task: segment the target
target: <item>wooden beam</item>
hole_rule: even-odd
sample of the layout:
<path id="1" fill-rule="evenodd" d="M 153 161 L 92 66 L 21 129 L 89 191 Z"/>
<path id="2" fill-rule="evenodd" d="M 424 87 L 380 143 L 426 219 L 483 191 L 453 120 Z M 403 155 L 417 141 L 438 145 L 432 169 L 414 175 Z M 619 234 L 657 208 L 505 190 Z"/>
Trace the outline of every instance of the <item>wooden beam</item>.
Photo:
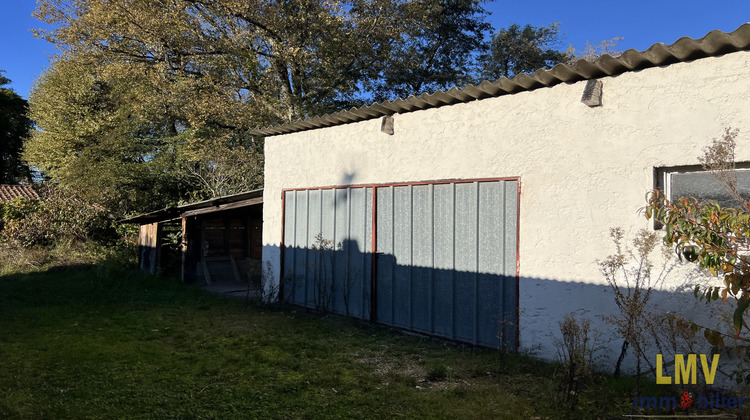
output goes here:
<path id="1" fill-rule="evenodd" d="M 263 197 L 258 197 L 231 203 L 223 204 L 218 206 L 214 206 L 206 208 L 189 211 L 182 214 L 182 217 L 185 217 L 198 215 L 211 213 L 221 211 L 239 208 L 254 205 L 258 205 L 263 203 Z"/>

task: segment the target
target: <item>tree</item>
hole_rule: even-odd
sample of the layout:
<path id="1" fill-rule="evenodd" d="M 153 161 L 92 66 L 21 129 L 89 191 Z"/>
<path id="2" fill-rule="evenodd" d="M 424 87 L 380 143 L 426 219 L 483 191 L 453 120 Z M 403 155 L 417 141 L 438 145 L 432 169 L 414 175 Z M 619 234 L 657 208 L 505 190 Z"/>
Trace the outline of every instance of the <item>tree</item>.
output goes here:
<path id="1" fill-rule="evenodd" d="M 467 55 L 482 42 L 473 38 L 487 28 L 479 0 L 427 0 L 423 1 L 353 0 L 338 2 L 323 0 L 180 0 L 162 1 L 41 0 L 35 16 L 56 28 L 38 33 L 68 54 L 97 56 L 100 66 L 107 66 L 107 74 L 130 72 L 147 75 L 155 85 L 162 86 L 162 99 L 172 102 L 192 124 L 210 124 L 241 129 L 282 122 L 338 110 L 344 105 L 358 102 L 362 89 L 380 79 L 396 80 L 396 85 L 378 84 L 380 94 L 403 93 L 403 81 L 410 77 L 395 74 L 394 69 L 419 73 L 420 83 L 409 85 L 413 89 L 423 89 L 434 83 L 443 87 L 463 74 Z M 412 66 L 421 66 L 418 72 Z"/>
<path id="2" fill-rule="evenodd" d="M 25 147 L 24 157 L 44 174 L 55 182 L 73 190 L 84 199 L 104 206 L 117 215 L 163 206 L 176 199 L 175 194 L 179 187 L 173 179 L 166 175 L 174 166 L 173 151 L 176 143 L 170 135 L 168 121 L 159 121 L 146 114 L 139 113 L 139 109 L 126 100 L 133 91 L 146 88 L 136 80 L 102 80 L 87 60 L 62 59 L 57 61 L 36 81 L 30 96 L 30 114 L 37 124 Z"/>
<path id="3" fill-rule="evenodd" d="M 572 58 L 571 54 L 554 49 L 560 40 L 558 23 L 553 23 L 547 26 L 537 27 L 528 24 L 522 27 L 516 24 L 500 30 L 492 36 L 489 53 L 482 56 L 481 60 L 483 64 L 481 73 L 483 78 L 493 80 L 503 77 L 511 77 L 521 73 L 531 73 L 539 69 L 550 68 L 559 63 L 566 63 Z"/>
<path id="4" fill-rule="evenodd" d="M 422 1 L 356 0 L 333 2 L 326 0 L 167 0 L 146 1 L 116 0 L 40 0 L 36 16 L 55 28 L 37 33 L 63 51 L 34 89 L 30 108 L 39 125 L 27 148 L 26 158 L 53 179 L 121 213 L 191 197 L 205 198 L 258 186 L 262 181 L 262 141 L 247 134 L 250 129 L 330 112 L 363 101 L 376 87 L 385 96 L 417 93 L 409 90 L 446 86 L 466 74 L 471 50 L 482 43 L 472 37 L 487 28 L 480 0 L 426 0 Z M 412 66 L 423 66 L 403 77 L 396 73 L 412 71 Z M 387 77 L 394 83 L 377 83 Z"/>
<path id="5" fill-rule="evenodd" d="M 383 62 L 380 76 L 373 87 L 374 99 L 380 102 L 387 99 L 402 98 L 425 91 L 431 92 L 474 81 L 472 76 L 476 66 L 475 61 L 477 54 L 482 53 L 486 50 L 484 39 L 491 27 L 483 20 L 487 13 L 482 6 L 485 0 L 427 0 L 422 2 L 413 2 L 406 5 L 406 13 L 415 21 L 421 20 L 423 24 L 410 26 L 397 41 L 395 50 L 391 59 Z"/>
<path id="6" fill-rule="evenodd" d="M 565 52 L 571 57 L 569 63 L 572 64 L 579 60 L 594 61 L 603 55 L 609 55 L 615 57 L 622 54 L 621 50 L 616 49 L 618 43 L 625 38 L 617 36 L 610 39 L 601 41 L 598 45 L 592 45 L 587 41 L 583 51 L 578 51 L 571 46 Z"/>
<path id="7" fill-rule="evenodd" d="M 646 217 L 660 222 L 664 227 L 664 244 L 675 247 L 680 256 L 704 269 L 722 280 L 722 285 L 713 286 L 703 289 L 697 285 L 695 289 L 695 296 L 707 302 L 733 300 L 735 305 L 730 328 L 735 334 L 728 335 L 716 330 L 693 324 L 697 330 L 703 330 L 705 338 L 713 345 L 725 347 L 725 339 L 730 338 L 740 343 L 737 347 L 746 357 L 750 341 L 747 316 L 750 306 L 750 256 L 747 251 L 750 246 L 750 207 L 746 198 L 739 194 L 734 166 L 734 154 L 738 130 L 726 129 L 724 134 L 705 149 L 705 154 L 700 160 L 705 169 L 710 171 L 739 203 L 738 208 L 723 208 L 719 204 L 702 202 L 692 198 L 681 198 L 674 202 L 669 201 L 658 189 L 650 193 L 645 211 Z M 750 384 L 750 374 L 744 379 Z"/>
<path id="8" fill-rule="evenodd" d="M 14 184 L 20 182 L 31 182 L 30 170 L 20 157 L 24 139 L 33 125 L 27 116 L 28 106 L 27 102 L 10 88 L 2 87 L 8 85 L 11 81 L 3 76 L 3 71 L 0 71 L 0 184 L 5 183 Z"/>
<path id="9" fill-rule="evenodd" d="M 24 157 L 53 181 L 73 190 L 83 198 L 104 206 L 117 215 L 146 211 L 172 204 L 190 196 L 205 198 L 239 192 L 257 187 L 263 181 L 257 174 L 262 166 L 261 151 L 252 147 L 252 138 L 241 138 L 239 131 L 223 128 L 190 128 L 171 113 L 159 110 L 160 102 L 146 99 L 160 94 L 147 77 L 101 77 L 101 71 L 86 58 L 73 57 L 57 60 L 32 88 L 30 113 L 38 124 L 27 143 Z M 189 171 L 206 172 L 206 168 L 236 174 L 256 174 L 227 182 L 220 188 L 213 188 L 197 178 L 188 176 Z M 244 159 L 211 159 L 207 156 L 235 156 L 241 152 Z M 195 150 L 203 151 L 196 157 Z"/>
<path id="10" fill-rule="evenodd" d="M 181 165 L 177 172 L 182 180 L 189 184 L 194 186 L 190 198 L 194 200 L 200 200 L 247 191 L 261 187 L 263 183 L 263 163 L 262 144 L 250 138 L 244 139 L 234 136 L 229 132 L 223 133 L 207 133 L 203 134 L 204 141 L 191 141 L 179 151 L 178 158 Z"/>

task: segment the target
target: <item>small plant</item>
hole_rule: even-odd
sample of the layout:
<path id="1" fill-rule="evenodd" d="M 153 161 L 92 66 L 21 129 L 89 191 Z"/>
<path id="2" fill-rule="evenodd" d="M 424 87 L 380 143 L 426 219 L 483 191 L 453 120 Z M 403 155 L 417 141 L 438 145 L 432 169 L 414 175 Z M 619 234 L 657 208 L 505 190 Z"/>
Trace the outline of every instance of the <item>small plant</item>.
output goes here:
<path id="1" fill-rule="evenodd" d="M 562 339 L 556 341 L 558 355 L 563 366 L 561 389 L 564 395 L 563 400 L 568 409 L 574 409 L 578 402 L 578 397 L 582 387 L 593 371 L 594 355 L 596 348 L 594 344 L 593 332 L 588 319 L 583 318 L 577 319 L 574 314 L 568 314 L 559 323 Z"/>
<path id="2" fill-rule="evenodd" d="M 350 303 L 351 293 L 356 283 L 361 277 L 359 270 L 355 271 L 351 268 L 350 259 L 348 252 L 347 253 L 347 274 L 342 282 L 342 295 L 345 308 L 345 312 L 346 316 L 350 316 Z"/>
<path id="3" fill-rule="evenodd" d="M 279 290 L 280 288 L 279 283 L 275 282 L 273 266 L 270 261 L 266 261 L 266 265 L 261 274 L 260 278 L 259 295 L 261 302 L 266 303 L 270 303 L 279 299 Z M 247 297 L 249 300 L 250 293 L 250 289 L 248 286 Z"/>
<path id="4" fill-rule="evenodd" d="M 705 170 L 710 172 L 734 200 L 736 208 L 724 207 L 715 202 L 699 201 L 695 198 L 681 197 L 672 201 L 659 190 L 652 191 L 647 197 L 648 202 L 644 212 L 647 219 L 653 219 L 664 225 L 663 240 L 665 244 L 674 247 L 678 255 L 719 280 L 706 285 L 695 285 L 694 292 L 695 297 L 707 303 L 719 301 L 733 303 L 734 313 L 725 321 L 725 328 L 732 328 L 729 333 L 685 320 L 694 332 L 702 331 L 705 338 L 711 345 L 737 356 L 740 361 L 746 360 L 750 349 L 750 326 L 747 321 L 750 310 L 750 240 L 750 205 L 747 198 L 740 193 L 735 162 L 735 150 L 739 133 L 738 129 L 726 128 L 720 137 L 714 138 L 711 144 L 705 148 L 703 156 L 698 159 Z M 734 377 L 750 384 L 749 368 L 740 366 Z"/>
<path id="5" fill-rule="evenodd" d="M 445 365 L 441 363 L 434 363 L 428 367 L 426 378 L 428 381 L 435 382 L 440 382 L 446 380 L 448 377 L 449 372 L 449 368 Z"/>
<path id="6" fill-rule="evenodd" d="M 1 236 L 6 240 L 14 242 L 23 247 L 52 247 L 58 244 L 74 241 L 80 242 L 93 241 L 105 244 L 113 243 L 117 238 L 112 216 L 101 206 L 86 201 L 73 191 L 55 186 L 47 185 L 40 188 L 41 200 L 20 199 L 3 204 L 0 224 L 2 228 Z"/>
<path id="7" fill-rule="evenodd" d="M 315 237 L 315 243 L 313 243 L 312 248 L 316 255 L 312 262 L 314 291 L 314 303 L 317 310 L 326 312 L 330 310 L 332 300 L 334 291 L 334 281 L 333 277 L 335 254 L 336 249 L 341 249 L 341 244 L 336 247 L 333 240 L 325 239 L 321 231 Z"/>

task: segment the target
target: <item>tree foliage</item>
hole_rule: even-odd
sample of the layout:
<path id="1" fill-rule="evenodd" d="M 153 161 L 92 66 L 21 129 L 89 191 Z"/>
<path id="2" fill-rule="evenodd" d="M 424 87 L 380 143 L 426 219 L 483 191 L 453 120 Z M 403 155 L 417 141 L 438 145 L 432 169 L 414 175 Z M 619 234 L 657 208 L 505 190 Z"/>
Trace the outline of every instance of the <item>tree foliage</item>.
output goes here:
<path id="1" fill-rule="evenodd" d="M 424 92 L 432 92 L 475 81 L 476 58 L 487 49 L 484 39 L 492 27 L 483 19 L 487 14 L 482 5 L 486 0 L 424 0 L 426 1 L 406 3 L 404 13 L 410 21 L 420 22 L 420 24 L 408 26 L 396 41 L 394 50 L 390 58 L 382 61 L 378 77 L 373 86 L 374 99 L 381 101 L 388 99 L 401 98 Z"/>
<path id="2" fill-rule="evenodd" d="M 70 190 L 45 184 L 40 190 L 41 200 L 33 200 L 22 198 L 0 204 L 0 242 L 7 241 L 22 247 L 47 247 L 73 241 L 84 242 L 93 240 L 101 242 L 114 241 L 116 233 L 111 215 L 102 207 L 82 199 Z"/>
<path id="3" fill-rule="evenodd" d="M 167 174 L 176 166 L 173 153 L 177 140 L 170 120 L 157 114 L 144 111 L 141 104 L 128 100 L 133 93 L 149 88 L 139 79 L 104 79 L 99 76 L 98 71 L 85 60 L 60 59 L 37 81 L 30 95 L 30 114 L 37 125 L 26 145 L 24 155 L 27 160 L 55 182 L 74 190 L 85 199 L 105 206 L 120 215 L 168 204 L 169 197 L 174 197 L 180 186 Z"/>
<path id="4" fill-rule="evenodd" d="M 433 83 L 445 86 L 464 73 L 466 57 L 481 46 L 481 33 L 488 28 L 480 0 L 426 0 L 422 1 L 360 0 L 337 1 L 323 0 L 274 1 L 270 0 L 160 0 L 156 1 L 42 0 L 35 15 L 57 28 L 40 34 L 70 54 L 100 56 L 100 65 L 106 64 L 109 72 L 134 71 L 147 75 L 156 85 L 173 87 L 177 85 L 180 89 L 163 89 L 164 99 L 180 104 L 186 119 L 193 123 L 212 123 L 230 127 L 245 128 L 286 121 L 339 109 L 342 104 L 352 102 L 364 86 L 370 86 L 381 77 L 397 83 L 377 84 L 379 93 L 389 89 L 403 93 L 404 79 L 394 70 L 415 72 L 421 82 L 410 86 L 421 89 Z"/>
<path id="5" fill-rule="evenodd" d="M 190 198 L 194 200 L 206 199 L 254 189 L 260 187 L 263 182 L 263 163 L 262 144 L 249 139 L 245 142 L 229 133 L 220 134 L 212 133 L 204 133 L 202 141 L 191 141 L 179 151 L 177 160 L 182 165 L 175 171 L 185 183 L 195 186 Z"/>
<path id="6" fill-rule="evenodd" d="M 734 338 L 745 342 L 749 341 L 748 313 L 750 306 L 750 212 L 746 198 L 739 195 L 734 170 L 734 152 L 738 131 L 727 129 L 722 137 L 715 139 L 711 145 L 705 149 L 705 154 L 701 160 L 705 169 L 714 173 L 716 177 L 741 204 L 740 208 L 724 208 L 715 203 L 700 202 L 692 198 L 680 198 L 672 203 L 658 189 L 650 193 L 645 211 L 646 217 L 660 222 L 664 227 L 664 243 L 670 246 L 674 246 L 680 256 L 704 269 L 722 280 L 722 284 L 704 289 L 696 285 L 695 292 L 696 297 L 709 302 L 720 300 L 725 303 L 729 300 L 734 302 L 735 307 L 731 322 Z M 718 331 L 701 327 L 707 340 L 713 345 L 724 346 L 725 335 Z"/>
<path id="7" fill-rule="evenodd" d="M 559 24 L 553 23 L 547 26 L 536 27 L 528 24 L 522 27 L 517 24 L 501 29 L 493 35 L 490 44 L 489 53 L 482 57 L 482 78 L 493 80 L 503 77 L 511 77 L 521 73 L 532 73 L 536 70 L 550 68 L 559 63 L 566 63 L 572 58 L 571 54 L 557 49 L 560 43 Z"/>
<path id="8" fill-rule="evenodd" d="M 250 129 L 329 112 L 376 97 L 406 96 L 427 89 L 444 88 L 468 77 L 472 55 L 482 46 L 480 34 L 488 28 L 481 0 L 347 0 L 249 0 L 40 0 L 35 16 L 55 28 L 37 33 L 63 51 L 35 86 L 31 96 L 31 112 L 38 125 L 27 148 L 26 157 L 47 176 L 120 213 L 139 211 L 189 197 L 205 197 L 258 187 L 262 182 L 262 141 L 247 134 Z"/>
<path id="9" fill-rule="evenodd" d="M 21 153 L 24 139 L 28 134 L 31 127 L 31 122 L 27 116 L 28 106 L 27 102 L 11 89 L 6 87 L 11 81 L 3 76 L 3 71 L 0 71 L 0 184 L 8 183 L 13 184 L 23 181 L 31 182 L 31 175 L 28 167 L 21 158 Z"/>

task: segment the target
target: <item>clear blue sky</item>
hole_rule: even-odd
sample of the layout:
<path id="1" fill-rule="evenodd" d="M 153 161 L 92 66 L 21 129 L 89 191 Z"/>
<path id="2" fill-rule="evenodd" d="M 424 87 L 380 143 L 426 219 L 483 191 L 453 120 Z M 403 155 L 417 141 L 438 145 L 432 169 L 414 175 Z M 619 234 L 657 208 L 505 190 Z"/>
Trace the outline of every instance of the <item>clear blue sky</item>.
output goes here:
<path id="1" fill-rule="evenodd" d="M 559 21 L 562 35 L 562 49 L 572 44 L 578 51 L 583 49 L 587 41 L 596 44 L 600 41 L 618 36 L 624 37 L 617 47 L 622 50 L 633 48 L 642 51 L 658 41 L 669 44 L 684 36 L 699 38 L 714 28 L 729 33 L 750 19 L 750 0 L 721 0 L 707 1 L 685 0 L 633 0 L 596 2 L 580 0 L 555 1 L 539 0 L 535 2 L 519 0 L 499 0 L 487 4 L 486 8 L 492 12 L 490 21 L 496 29 L 506 27 L 513 23 L 540 26 Z M 33 82 L 48 64 L 48 56 L 55 51 L 52 46 L 33 37 L 30 30 L 42 25 L 30 16 L 36 5 L 34 0 L 0 0 L 0 70 L 6 70 L 5 76 L 13 81 L 11 88 L 26 98 Z"/>

